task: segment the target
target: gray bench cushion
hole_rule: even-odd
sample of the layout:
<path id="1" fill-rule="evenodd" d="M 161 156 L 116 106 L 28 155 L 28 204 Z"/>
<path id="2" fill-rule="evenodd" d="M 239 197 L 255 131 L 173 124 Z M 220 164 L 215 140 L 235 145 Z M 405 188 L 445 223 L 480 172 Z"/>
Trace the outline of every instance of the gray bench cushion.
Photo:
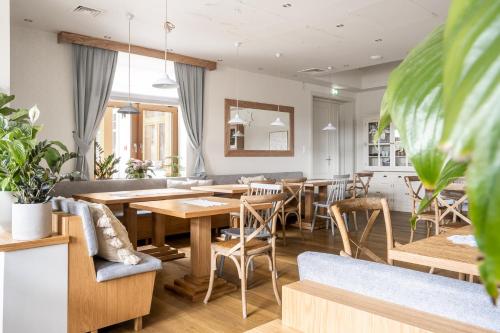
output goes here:
<path id="1" fill-rule="evenodd" d="M 97 282 L 102 282 L 142 273 L 154 271 L 163 269 L 161 260 L 146 254 L 139 252 L 135 252 L 136 255 L 142 259 L 138 265 L 126 265 L 122 263 L 112 262 L 104 260 L 98 257 L 94 257 L 94 264 L 96 272 L 96 278 Z"/>
<path id="2" fill-rule="evenodd" d="M 206 178 L 214 180 L 214 184 L 236 184 L 241 177 L 250 177 L 262 175 L 267 179 L 274 179 L 279 180 L 284 179 L 299 178 L 303 177 L 303 173 L 300 171 L 295 172 L 285 172 L 263 173 L 240 174 L 226 175 L 210 175 Z"/>
<path id="3" fill-rule="evenodd" d="M 70 197 L 76 194 L 123 191 L 134 190 L 141 190 L 161 188 L 166 188 L 167 184 L 165 177 L 160 179 L 122 179 L 104 180 L 82 181 L 64 181 L 59 183 L 55 186 L 53 195 L 58 196 Z"/>
<path id="4" fill-rule="evenodd" d="M 52 198 L 52 206 L 53 210 L 57 211 L 61 211 L 66 213 L 75 215 L 79 216 L 82 220 L 84 235 L 86 240 L 89 256 L 95 256 L 98 252 L 98 244 L 96 232 L 91 213 L 89 208 L 87 204 L 79 202 L 75 202 L 73 199 L 59 198 Z"/>
<path id="5" fill-rule="evenodd" d="M 324 253 L 312 252 L 304 252 L 298 256 L 299 275 L 301 280 L 309 280 L 385 301 L 397 304 L 472 325 L 500 332 L 500 308 L 494 306 L 482 285 L 467 282 L 417 271 Z"/>

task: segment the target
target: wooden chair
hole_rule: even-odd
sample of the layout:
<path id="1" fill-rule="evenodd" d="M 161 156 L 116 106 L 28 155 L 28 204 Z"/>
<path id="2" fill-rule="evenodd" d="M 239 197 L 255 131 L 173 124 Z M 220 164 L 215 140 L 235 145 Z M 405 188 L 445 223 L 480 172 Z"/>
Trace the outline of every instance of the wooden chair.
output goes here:
<path id="1" fill-rule="evenodd" d="M 423 189 L 423 185 L 418 176 L 405 176 L 404 179 L 411 201 L 412 206 L 412 215 L 416 216 L 417 218 L 416 222 L 422 221 L 426 222 L 427 232 L 427 236 L 429 238 L 433 223 L 435 226 L 437 219 L 436 221 L 435 213 L 431 207 L 426 211 L 420 214 L 417 214 L 418 207 L 423 198 L 421 194 Z M 414 229 L 410 225 L 411 233 L 409 243 L 413 242 L 414 234 Z"/>
<path id="2" fill-rule="evenodd" d="M 288 217 L 293 214 L 297 216 L 297 221 L 299 225 L 300 230 L 302 230 L 302 196 L 304 189 L 305 182 L 308 180 L 304 176 L 303 178 L 293 179 L 285 179 L 281 180 L 283 187 L 284 192 L 287 194 L 287 198 L 282 208 L 282 211 L 279 218 L 282 226 L 282 235 L 285 246 L 286 244 L 286 221 Z"/>
<path id="3" fill-rule="evenodd" d="M 271 195 L 276 194 L 283 193 L 283 186 L 280 184 L 276 184 L 269 181 L 264 182 L 252 182 L 249 186 L 249 191 L 247 192 L 247 196 L 252 196 Z M 238 224 L 234 227 L 221 230 L 222 237 L 222 241 L 240 237 L 239 214 L 238 212 Z M 251 234 L 256 228 L 256 222 L 249 212 L 246 221 L 245 230 L 246 234 Z M 225 258 L 221 257 L 219 264 L 219 271 L 218 275 L 222 277 Z M 263 233 L 257 237 L 266 239 L 270 237 L 270 234 L 266 233 Z M 264 213 L 269 214 L 271 210 L 267 209 Z M 251 270 L 253 270 L 253 264 L 251 264 Z"/>
<path id="4" fill-rule="evenodd" d="M 332 177 L 332 182 L 329 191 L 327 199 L 325 202 L 313 202 L 314 210 L 312 222 L 311 233 L 314 230 L 317 218 L 327 219 L 326 226 L 327 230 L 331 220 L 332 235 L 334 235 L 334 222 L 332 217 L 328 208 L 334 203 L 341 200 L 345 199 L 346 190 L 348 181 L 350 177 L 347 173 L 347 175 L 337 175 Z M 324 209 L 328 215 L 320 215 L 320 209 Z"/>
<path id="5" fill-rule="evenodd" d="M 369 197 L 367 198 L 357 198 L 340 201 L 330 207 L 330 212 L 334 217 L 340 232 L 344 249 L 340 254 L 343 255 L 358 258 L 359 254 L 363 253 L 371 259 L 380 263 L 394 264 L 391 259 L 384 260 L 367 248 L 365 244 L 380 212 L 383 212 L 386 234 L 386 243 L 387 251 L 394 248 L 394 243 L 389 206 L 385 198 Z M 353 240 L 347 229 L 343 216 L 349 213 L 363 210 L 368 210 L 372 211 L 365 228 L 358 242 Z M 353 254 L 351 247 L 351 242 L 356 248 L 356 252 Z"/>
<path id="6" fill-rule="evenodd" d="M 125 264 L 105 262 L 90 255 L 88 227 L 84 227 L 84 222 L 80 216 L 57 212 L 53 214 L 54 229 L 62 234 L 70 236 L 70 242 L 68 246 L 68 332 L 96 332 L 102 328 L 132 319 L 134 320 L 134 331 L 142 330 L 142 317 L 149 314 L 151 305 L 153 290 L 157 267 L 151 268 L 150 263 L 144 263 L 148 268 L 132 275 L 118 274 L 123 276 L 110 279 L 106 279 L 103 274 L 99 275 L 101 267 L 108 274 L 112 266 Z M 149 256 L 139 253 L 142 260 L 148 260 Z M 161 263 L 153 262 L 161 268 Z M 133 267 L 140 271 L 140 266 Z"/>
<path id="7" fill-rule="evenodd" d="M 348 190 L 351 194 L 351 198 L 364 198 L 368 197 L 370 182 L 373 177 L 374 172 L 355 172 L 353 176 L 352 184 L 348 188 Z M 353 212 L 353 218 L 356 230 L 358 229 L 356 212 Z M 366 214 L 366 219 L 369 220 L 369 212 L 367 209 Z"/>
<path id="8" fill-rule="evenodd" d="M 247 273 L 249 264 L 256 256 L 266 256 L 269 262 L 274 292 L 277 301 L 281 306 L 281 301 L 277 284 L 276 255 L 276 226 L 277 218 L 280 212 L 286 196 L 283 192 L 279 194 L 256 196 L 242 196 L 240 200 L 240 237 L 237 239 L 233 239 L 221 242 L 213 243 L 211 249 L 211 272 L 208 290 L 203 303 L 207 304 L 210 298 L 212 292 L 215 276 L 217 257 L 222 256 L 230 258 L 236 265 L 241 283 L 242 303 L 242 312 L 243 318 L 247 317 L 246 297 L 247 279 Z M 254 231 L 248 235 L 245 228 L 246 220 L 250 215 L 259 224 Z M 262 207 L 272 207 L 270 214 L 261 215 L 258 211 L 262 211 Z M 265 232 L 272 236 L 267 240 L 259 239 L 259 235 Z"/>

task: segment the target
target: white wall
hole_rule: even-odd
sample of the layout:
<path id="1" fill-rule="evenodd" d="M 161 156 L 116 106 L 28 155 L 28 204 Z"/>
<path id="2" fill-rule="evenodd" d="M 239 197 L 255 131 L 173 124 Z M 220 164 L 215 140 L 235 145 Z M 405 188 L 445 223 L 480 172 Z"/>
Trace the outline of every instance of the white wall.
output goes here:
<path id="1" fill-rule="evenodd" d="M 310 175 L 312 170 L 312 95 L 317 94 L 329 94 L 329 88 L 260 74 L 241 71 L 231 68 L 221 66 L 215 71 L 207 72 L 205 81 L 204 148 L 205 161 L 208 174 L 222 174 L 285 171 L 303 171 L 306 175 Z M 291 157 L 224 157 L 224 98 L 237 98 L 243 100 L 290 106 L 294 107 L 295 135 L 295 156 Z M 237 97 L 235 84 L 237 76 L 239 80 L 239 94 Z M 347 91 L 342 94 L 352 96 Z"/>
<path id="2" fill-rule="evenodd" d="M 74 129 L 72 64 L 72 51 L 69 44 L 57 44 L 57 34 L 12 25 L 11 64 L 11 93 L 17 96 L 12 106 L 29 108 L 36 103 L 41 111 L 38 123 L 43 125 L 43 129 L 40 134 L 40 139 L 60 140 L 71 149 L 75 149 L 72 133 Z M 72 165 L 66 168 L 71 169 Z"/>
<path id="3" fill-rule="evenodd" d="M 10 89 L 10 0 L 0 0 L 0 92 L 9 93 Z"/>

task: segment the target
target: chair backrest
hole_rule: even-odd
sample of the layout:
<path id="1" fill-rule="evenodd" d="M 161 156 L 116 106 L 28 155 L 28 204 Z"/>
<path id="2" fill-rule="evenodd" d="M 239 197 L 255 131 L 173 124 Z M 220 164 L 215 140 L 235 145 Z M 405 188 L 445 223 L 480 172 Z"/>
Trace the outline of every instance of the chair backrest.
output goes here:
<path id="1" fill-rule="evenodd" d="M 241 249 L 243 252 L 246 244 L 266 231 L 270 236 L 272 246 L 275 246 L 276 232 L 276 224 L 277 218 L 286 197 L 285 193 L 277 193 L 279 194 L 265 195 L 243 196 L 240 199 L 240 218 L 242 223 L 240 223 L 240 242 L 230 249 L 230 253 Z M 246 224 L 246 220 L 250 215 L 256 222 L 256 228 L 249 234 L 247 234 L 244 225 Z M 265 214 L 259 213 L 271 208 L 271 214 Z"/>
<path id="2" fill-rule="evenodd" d="M 332 177 L 332 181 L 330 189 L 328 196 L 327 203 L 330 204 L 337 201 L 344 200 L 346 195 L 347 184 L 350 178 L 350 177 L 349 173 L 344 175 L 335 175 Z"/>
<path id="3" fill-rule="evenodd" d="M 418 206 L 420 202 L 423 198 L 421 197 L 420 193 L 422 189 L 423 185 L 419 177 L 417 176 L 405 176 L 404 179 L 408 192 L 412 202 L 412 213 L 415 214 L 417 210 Z"/>
<path id="4" fill-rule="evenodd" d="M 281 183 L 283 186 L 283 191 L 287 194 L 287 198 L 284 204 L 285 206 L 293 201 L 296 201 L 299 208 L 301 208 L 301 199 L 304 188 L 305 183 L 307 180 L 307 178 L 303 177 L 302 178 L 292 179 L 281 179 Z"/>
<path id="5" fill-rule="evenodd" d="M 369 184 L 373 176 L 373 172 L 357 172 L 353 174 L 353 183 L 351 189 L 353 198 L 358 197 L 358 190 L 360 190 L 360 195 L 366 197 L 369 189 Z"/>
<path id="6" fill-rule="evenodd" d="M 364 245 L 375 222 L 381 211 L 382 212 L 386 231 L 386 242 L 387 250 L 394 248 L 394 243 L 389 206 L 385 198 L 371 197 L 365 198 L 358 198 L 343 200 L 336 203 L 330 207 L 331 215 L 335 217 L 341 236 L 344 248 L 344 253 L 352 257 L 357 258 L 360 252 L 364 253 L 373 260 L 377 262 L 388 263 L 392 265 L 392 260 L 387 259 L 387 262 L 383 260 L 366 247 Z M 368 210 L 372 211 L 371 215 L 368 220 L 367 224 L 358 242 L 353 241 L 349 236 L 344 218 L 344 214 L 346 214 L 357 211 L 365 211 Z M 352 242 L 356 247 L 356 251 L 354 257 L 351 247 Z"/>

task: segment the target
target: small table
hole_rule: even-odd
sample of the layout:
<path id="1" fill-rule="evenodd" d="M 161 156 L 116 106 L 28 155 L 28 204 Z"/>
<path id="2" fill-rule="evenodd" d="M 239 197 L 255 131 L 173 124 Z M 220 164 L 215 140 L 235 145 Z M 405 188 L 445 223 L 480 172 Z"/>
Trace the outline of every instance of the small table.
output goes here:
<path id="1" fill-rule="evenodd" d="M 220 203 L 224 205 L 205 207 L 194 204 L 193 200 L 181 199 L 146 202 L 134 203 L 130 205 L 131 209 L 152 211 L 154 217 L 154 226 L 155 234 L 160 235 L 164 233 L 165 223 L 165 216 L 172 216 L 190 220 L 191 268 L 191 273 L 175 280 L 173 286 L 165 286 L 166 288 L 171 289 L 180 294 L 188 297 L 193 301 L 202 300 L 207 291 L 211 266 L 211 220 L 212 216 L 240 211 L 240 201 L 237 199 L 218 197 L 202 197 L 197 199 Z M 231 292 L 237 289 L 235 285 L 229 283 L 221 278 L 216 278 L 212 295 L 219 295 Z M 163 238 L 155 237 L 155 242 L 162 242 Z"/>
<path id="2" fill-rule="evenodd" d="M 124 221 L 130 240 L 135 249 L 137 249 L 137 210 L 130 208 L 130 204 L 138 202 L 169 199 L 190 198 L 213 195 L 213 192 L 204 191 L 203 192 L 184 189 L 166 188 L 154 189 L 130 191 L 105 192 L 99 193 L 78 194 L 73 196 L 75 199 L 108 205 L 117 204 L 123 205 Z M 154 242 L 153 247 L 146 247 L 138 250 L 154 256 L 165 261 L 184 257 L 186 255 L 180 252 L 175 248 L 165 245 L 158 247 Z M 165 233 L 161 237 L 165 238 Z"/>
<path id="3" fill-rule="evenodd" d="M 472 226 L 465 226 L 441 234 L 390 249 L 388 255 L 389 259 L 452 271 L 473 276 L 479 276 L 478 265 L 478 258 L 480 255 L 478 248 L 465 245 L 454 244 L 446 238 L 453 235 L 469 235 L 473 234 L 473 230 Z"/>
<path id="4" fill-rule="evenodd" d="M 218 194 L 226 195 L 233 198 L 239 198 L 243 194 L 247 193 L 249 186 L 244 184 L 224 184 L 220 185 L 213 185 L 197 186 L 191 187 L 191 190 L 212 192 Z"/>
<path id="5" fill-rule="evenodd" d="M 332 180 L 322 179 L 317 179 L 315 180 L 307 180 L 304 185 L 305 200 L 304 213 L 305 216 L 302 222 L 302 226 L 307 229 L 311 229 L 314 209 L 313 206 L 313 202 L 315 202 L 315 189 L 318 188 L 318 192 L 319 196 L 318 201 L 326 202 L 328 195 L 328 186 L 332 184 Z M 321 228 L 325 226 L 324 220 L 318 220 L 315 227 L 317 229 Z M 322 212 L 323 215 L 326 212 Z"/>

